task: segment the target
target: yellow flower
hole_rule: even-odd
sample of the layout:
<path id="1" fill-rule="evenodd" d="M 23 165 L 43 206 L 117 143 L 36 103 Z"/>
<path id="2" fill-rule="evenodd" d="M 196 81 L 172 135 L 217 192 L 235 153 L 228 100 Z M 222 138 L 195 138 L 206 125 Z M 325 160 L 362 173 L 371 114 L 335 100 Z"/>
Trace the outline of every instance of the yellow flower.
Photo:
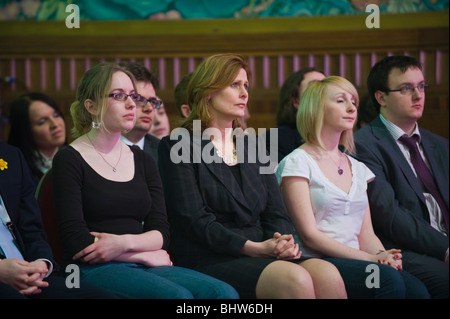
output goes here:
<path id="1" fill-rule="evenodd" d="M 3 170 L 8 168 L 7 165 L 8 163 L 2 159 L 0 157 L 0 170 L 4 171 Z"/>

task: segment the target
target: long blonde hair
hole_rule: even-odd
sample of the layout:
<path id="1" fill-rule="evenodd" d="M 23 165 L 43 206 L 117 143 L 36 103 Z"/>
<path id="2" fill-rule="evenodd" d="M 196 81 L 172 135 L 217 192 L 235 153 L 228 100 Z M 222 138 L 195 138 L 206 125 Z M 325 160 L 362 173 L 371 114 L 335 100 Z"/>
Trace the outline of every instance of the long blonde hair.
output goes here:
<path id="1" fill-rule="evenodd" d="M 201 120 L 201 129 L 202 131 L 209 127 L 212 120 L 213 120 L 209 111 L 210 104 L 209 99 L 210 95 L 230 85 L 234 80 L 241 69 L 245 70 L 248 78 L 251 74 L 247 63 L 243 57 L 239 55 L 228 53 L 211 56 L 204 60 L 194 71 L 187 87 L 186 95 L 188 104 L 192 110 L 188 117 L 180 125 L 192 132 L 193 128 L 193 120 Z M 237 118 L 233 123 L 233 129 L 241 126 Z"/>
<path id="2" fill-rule="evenodd" d="M 119 71 L 123 72 L 129 76 L 134 86 L 135 86 L 134 76 L 128 71 L 116 63 L 107 62 L 103 62 L 96 65 L 86 72 L 81 79 L 78 86 L 76 96 L 76 100 L 71 104 L 70 111 L 74 124 L 74 126 L 71 131 L 74 138 L 78 137 L 86 133 L 90 130 L 93 120 L 94 120 L 104 126 L 103 118 L 107 105 L 107 96 L 109 92 L 113 74 Z M 85 101 L 89 99 L 94 102 L 94 108 L 98 113 L 95 119 L 92 114 L 88 112 L 84 105 Z"/>
<path id="3" fill-rule="evenodd" d="M 320 81 L 316 81 L 310 84 L 303 94 L 298 108 L 296 121 L 298 130 L 304 141 L 304 142 L 317 145 L 323 148 L 325 148 L 320 138 L 320 133 L 322 129 L 323 123 L 325 103 L 325 90 L 328 86 L 333 85 L 338 86 L 352 95 L 358 108 L 359 102 L 359 98 L 357 90 L 351 82 L 344 78 L 339 76 L 330 76 Z M 345 153 L 354 154 L 355 148 L 353 136 L 353 132 L 350 130 L 346 130 L 341 134 L 339 144 L 343 146 Z"/>

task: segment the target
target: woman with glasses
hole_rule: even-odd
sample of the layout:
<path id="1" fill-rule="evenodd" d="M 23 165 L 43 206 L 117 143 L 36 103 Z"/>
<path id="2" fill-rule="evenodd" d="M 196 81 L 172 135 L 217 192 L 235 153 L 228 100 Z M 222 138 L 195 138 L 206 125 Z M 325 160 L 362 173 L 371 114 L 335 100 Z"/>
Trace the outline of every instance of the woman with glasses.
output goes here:
<path id="1" fill-rule="evenodd" d="M 71 112 L 75 125 L 72 132 L 76 139 L 67 147 L 56 154 L 53 166 L 53 196 L 58 228 L 63 248 L 64 263 L 79 263 L 82 278 L 86 281 L 111 291 L 124 298 L 237 298 L 237 293 L 232 287 L 218 280 L 194 271 L 173 266 L 171 259 L 166 250 L 169 242 L 169 228 L 161 183 L 157 168 L 151 156 L 137 148 L 125 145 L 120 138 L 121 132 L 131 130 L 135 123 L 136 101 L 141 100 L 136 91 L 133 74 L 113 63 L 101 63 L 89 70 L 80 81 L 75 102 L 71 106 Z"/>

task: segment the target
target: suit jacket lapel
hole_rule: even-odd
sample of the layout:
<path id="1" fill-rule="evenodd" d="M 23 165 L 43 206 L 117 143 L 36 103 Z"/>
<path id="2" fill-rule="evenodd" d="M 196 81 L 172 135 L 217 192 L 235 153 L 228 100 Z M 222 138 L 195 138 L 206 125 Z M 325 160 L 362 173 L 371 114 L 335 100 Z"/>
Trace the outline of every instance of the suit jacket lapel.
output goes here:
<path id="1" fill-rule="evenodd" d="M 398 146 L 396 142 L 392 137 L 389 132 L 379 118 L 378 116 L 375 121 L 373 121 L 372 125 L 372 129 L 375 137 L 383 141 L 382 143 L 385 148 L 387 153 L 392 154 L 395 161 L 397 162 L 398 166 L 402 171 L 406 179 L 417 195 L 423 202 L 425 205 L 425 199 L 423 195 L 423 191 L 419 181 L 416 176 L 412 170 L 410 165 L 406 159 Z"/>
<path id="2" fill-rule="evenodd" d="M 431 169 L 431 171 L 437 186 L 446 204 L 448 210 L 448 200 L 445 199 L 449 197 L 444 195 L 448 193 L 448 189 L 449 185 L 448 180 L 441 177 L 442 165 L 448 165 L 448 163 L 439 163 L 440 158 L 436 156 L 438 150 L 437 149 L 438 146 L 434 143 L 432 139 L 429 139 L 427 133 L 420 129 L 419 128 L 421 135 L 421 143 L 423 150 Z"/>
<path id="3" fill-rule="evenodd" d="M 204 163 L 211 173 L 215 175 L 220 181 L 230 192 L 235 199 L 237 201 L 245 207 L 252 211 L 258 203 L 260 195 L 263 191 L 261 183 L 257 183 L 260 179 L 258 165 L 250 165 L 247 163 L 248 155 L 248 150 L 245 146 L 243 150 L 238 150 L 239 168 L 241 173 L 242 185 L 242 190 L 229 168 L 218 156 L 215 152 L 210 154 L 214 157 L 214 163 Z M 211 142 L 207 140 L 202 142 L 202 151 Z"/>

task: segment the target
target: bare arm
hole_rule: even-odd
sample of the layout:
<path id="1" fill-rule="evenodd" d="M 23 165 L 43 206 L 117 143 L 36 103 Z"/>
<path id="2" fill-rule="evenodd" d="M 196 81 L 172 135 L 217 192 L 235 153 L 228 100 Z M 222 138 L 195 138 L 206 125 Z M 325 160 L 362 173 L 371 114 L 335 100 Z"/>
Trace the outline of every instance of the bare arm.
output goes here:
<path id="1" fill-rule="evenodd" d="M 337 241 L 320 231 L 317 226 L 310 198 L 310 192 L 307 179 L 300 177 L 283 177 L 281 185 L 281 190 L 287 209 L 290 214 L 299 236 L 304 244 L 310 248 L 321 253 L 326 256 L 335 257 L 356 259 L 376 262 L 377 258 L 373 255 L 364 251 L 350 247 Z"/>
<path id="2" fill-rule="evenodd" d="M 93 263 L 106 262 L 113 260 L 122 261 L 130 261 L 126 258 L 134 255 L 129 253 L 147 252 L 161 250 L 163 243 L 163 239 L 162 234 L 158 231 L 153 230 L 141 234 L 135 235 L 125 234 L 127 235 L 117 235 L 105 233 L 91 233 L 95 238 L 94 243 L 88 246 L 73 256 L 73 259 L 81 259 L 81 261 Z"/>

